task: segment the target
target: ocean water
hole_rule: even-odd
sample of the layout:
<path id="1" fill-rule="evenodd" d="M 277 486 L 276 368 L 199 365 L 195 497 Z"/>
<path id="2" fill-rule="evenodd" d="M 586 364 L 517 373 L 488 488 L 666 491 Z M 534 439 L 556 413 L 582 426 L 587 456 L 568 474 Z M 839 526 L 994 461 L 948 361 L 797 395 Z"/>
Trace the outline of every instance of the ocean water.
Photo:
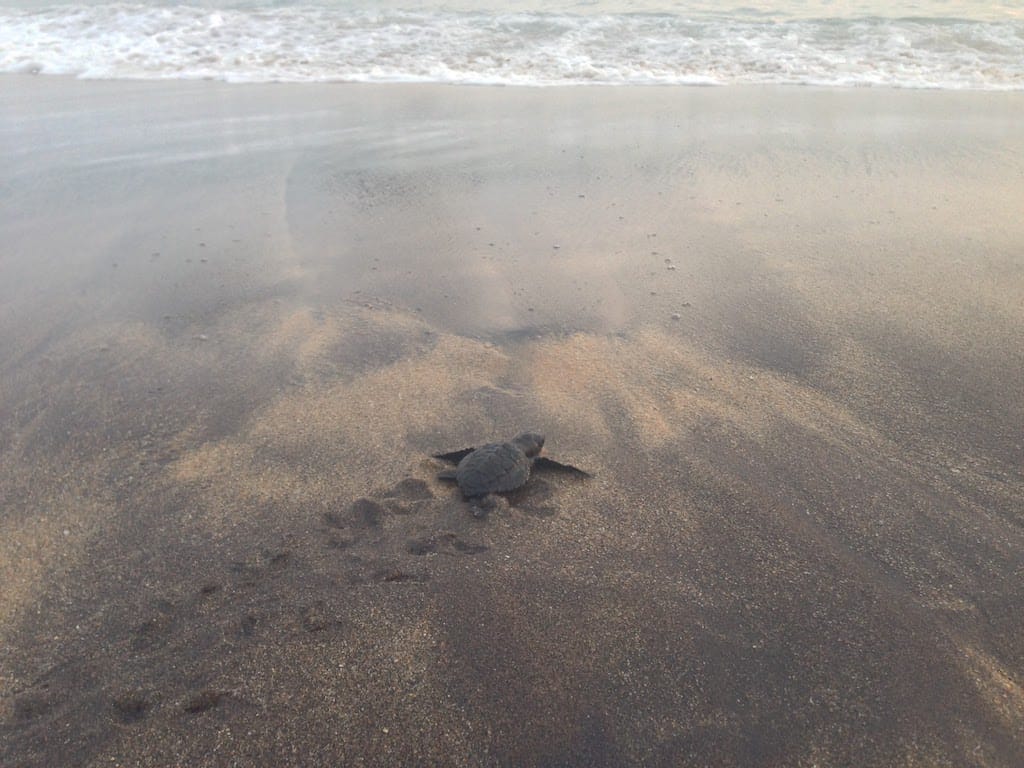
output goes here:
<path id="1" fill-rule="evenodd" d="M 5 4 L 0 0 L 0 72 L 73 75 L 81 78 L 216 79 L 234 82 L 418 82 L 539 86 L 591 84 L 720 85 L 755 83 L 1024 91 L 1024 2 L 996 3 L 969 0 L 880 2 L 876 0 L 748 0 L 744 2 L 650 2 L 646 0 L 599 0 L 571 3 L 415 0 L 381 2 L 316 0 L 300 2 L 40 2 L 32 0 Z"/>

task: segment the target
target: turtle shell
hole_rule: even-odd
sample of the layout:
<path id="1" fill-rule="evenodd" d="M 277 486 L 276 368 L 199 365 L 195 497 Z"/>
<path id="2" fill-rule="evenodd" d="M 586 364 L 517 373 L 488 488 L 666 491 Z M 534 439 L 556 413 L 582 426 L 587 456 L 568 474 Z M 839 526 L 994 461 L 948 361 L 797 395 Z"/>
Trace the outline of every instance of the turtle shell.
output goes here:
<path id="1" fill-rule="evenodd" d="M 456 479 L 463 495 L 468 498 L 510 491 L 518 488 L 525 484 L 529 478 L 532 461 L 521 448 L 511 442 L 484 445 L 465 456 L 459 463 L 456 469 Z"/>

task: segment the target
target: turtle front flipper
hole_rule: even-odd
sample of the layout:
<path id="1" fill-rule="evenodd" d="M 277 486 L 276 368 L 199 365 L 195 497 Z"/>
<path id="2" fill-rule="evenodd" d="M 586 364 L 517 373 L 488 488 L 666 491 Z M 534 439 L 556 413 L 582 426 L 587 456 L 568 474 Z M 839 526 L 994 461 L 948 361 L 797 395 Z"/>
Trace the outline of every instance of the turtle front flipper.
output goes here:
<path id="1" fill-rule="evenodd" d="M 434 454 L 431 457 L 453 464 L 457 464 L 466 456 L 476 450 L 472 447 L 463 449 L 446 453 Z"/>
<path id="2" fill-rule="evenodd" d="M 592 474 L 571 465 L 559 462 L 544 456 L 541 456 L 534 459 L 533 465 L 534 469 L 541 469 L 570 474 L 586 478 L 592 477 Z"/>

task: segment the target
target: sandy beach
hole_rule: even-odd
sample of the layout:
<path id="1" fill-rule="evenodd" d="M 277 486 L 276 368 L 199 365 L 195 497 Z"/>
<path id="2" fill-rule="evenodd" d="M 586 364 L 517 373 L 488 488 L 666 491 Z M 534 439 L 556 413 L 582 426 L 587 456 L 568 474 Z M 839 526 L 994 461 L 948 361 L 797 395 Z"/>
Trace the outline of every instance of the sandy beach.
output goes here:
<path id="1" fill-rule="evenodd" d="M 7 766 L 1014 766 L 1024 751 L 1024 94 L 869 89 L 359 86 L 86 81 L 24 75 L 0 77 L 0 594 L 0 764 Z M 542 473 L 486 519 L 475 520 L 430 455 L 509 437 L 527 428 L 544 432 L 550 456 L 588 470 L 592 480 Z"/>

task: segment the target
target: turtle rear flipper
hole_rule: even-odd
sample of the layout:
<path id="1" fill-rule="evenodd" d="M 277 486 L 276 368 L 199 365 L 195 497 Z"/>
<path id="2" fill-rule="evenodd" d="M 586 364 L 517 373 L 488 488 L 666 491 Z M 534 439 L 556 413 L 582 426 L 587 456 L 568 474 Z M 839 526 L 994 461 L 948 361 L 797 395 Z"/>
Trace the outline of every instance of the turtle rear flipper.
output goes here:
<path id="1" fill-rule="evenodd" d="M 490 513 L 498 508 L 501 502 L 500 497 L 494 494 L 488 494 L 471 499 L 470 509 L 473 516 L 478 519 L 486 518 Z"/>

